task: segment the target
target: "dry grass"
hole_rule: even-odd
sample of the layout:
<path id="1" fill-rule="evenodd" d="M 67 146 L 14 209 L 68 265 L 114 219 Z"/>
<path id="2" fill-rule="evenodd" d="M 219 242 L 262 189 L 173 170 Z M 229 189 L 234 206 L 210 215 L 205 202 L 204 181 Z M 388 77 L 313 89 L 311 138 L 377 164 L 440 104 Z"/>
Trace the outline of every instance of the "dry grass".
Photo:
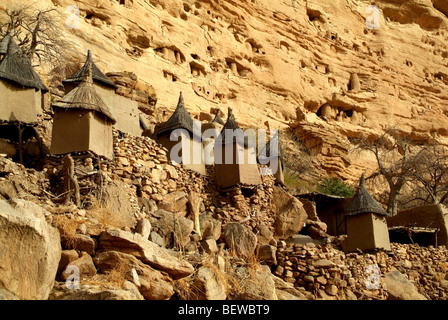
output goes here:
<path id="1" fill-rule="evenodd" d="M 193 283 L 193 279 L 190 275 L 189 277 L 185 277 L 177 280 L 174 283 L 174 289 L 175 291 L 178 295 L 181 300 L 194 300 L 196 296 L 194 292 L 198 290 L 199 289 L 195 287 Z"/>
<path id="2" fill-rule="evenodd" d="M 70 214 L 62 214 L 58 215 L 52 215 L 52 225 L 58 229 L 60 233 L 61 238 L 66 244 L 73 245 L 75 236 L 79 227 L 84 221 Z"/>
<path id="3" fill-rule="evenodd" d="M 109 288 L 116 289 L 123 289 L 125 281 L 129 279 L 128 275 L 130 270 L 129 266 L 123 262 L 119 262 L 114 268 L 109 271 L 102 274 L 97 274 L 90 278 L 85 280 L 84 283 L 86 285 L 100 285 L 105 286 Z"/>

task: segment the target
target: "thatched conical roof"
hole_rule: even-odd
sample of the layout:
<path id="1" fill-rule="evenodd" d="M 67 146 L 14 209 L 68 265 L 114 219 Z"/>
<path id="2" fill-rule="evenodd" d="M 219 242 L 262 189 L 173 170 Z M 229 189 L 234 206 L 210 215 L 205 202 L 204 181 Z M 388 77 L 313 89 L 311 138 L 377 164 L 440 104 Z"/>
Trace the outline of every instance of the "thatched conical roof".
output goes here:
<path id="1" fill-rule="evenodd" d="M 216 114 L 213 120 L 212 119 L 212 123 L 217 123 L 221 125 L 224 125 L 225 123 L 222 119 L 220 114 L 221 112 L 222 111 L 218 109 Z"/>
<path id="2" fill-rule="evenodd" d="M 63 81 L 63 83 L 76 83 L 81 82 L 85 75 L 89 66 L 91 67 L 92 77 L 93 81 L 115 89 L 116 85 L 105 75 L 102 73 L 93 61 L 92 55 L 90 50 L 88 50 L 87 55 L 86 61 L 83 67 L 75 73 L 68 78 Z"/>
<path id="3" fill-rule="evenodd" d="M 242 130 L 236 121 L 231 108 L 229 106 L 228 111 L 228 118 L 215 142 L 218 143 L 224 144 L 233 143 L 238 143 L 243 144 L 247 147 L 247 138 Z M 230 131 L 231 129 L 233 134 L 229 135 Z"/>
<path id="4" fill-rule="evenodd" d="M 179 98 L 177 106 L 174 112 L 168 120 L 162 126 L 157 134 L 159 136 L 165 133 L 168 133 L 176 129 L 184 129 L 194 135 L 193 126 L 193 120 L 187 110 L 184 101 L 183 96 L 181 91 Z"/>
<path id="5" fill-rule="evenodd" d="M 31 61 L 24 55 L 22 51 L 15 42 L 8 34 L 0 43 L 0 54 L 4 54 L 4 56 L 0 62 L 0 78 L 13 82 L 20 86 L 28 88 L 33 88 L 37 90 L 41 90 L 43 92 L 48 92 L 48 90 L 32 66 Z"/>
<path id="6" fill-rule="evenodd" d="M 6 35 L 0 42 L 0 54 L 6 54 L 8 51 L 8 47 L 11 40 L 11 36 L 10 35 Z"/>
<path id="7" fill-rule="evenodd" d="M 67 109 L 82 109 L 94 111 L 99 113 L 105 116 L 111 120 L 114 125 L 117 122 L 101 97 L 96 91 L 93 85 L 92 72 L 91 67 L 89 64 L 84 75 L 81 83 L 74 89 L 64 96 L 61 100 L 51 106 L 58 108 Z"/>
<path id="8" fill-rule="evenodd" d="M 366 213 L 374 213 L 379 215 L 388 216 L 388 214 L 373 197 L 367 190 L 365 184 L 365 179 L 363 174 L 360 180 L 359 186 L 354 196 L 351 201 L 348 205 L 345 210 L 345 215 L 351 216 Z"/>

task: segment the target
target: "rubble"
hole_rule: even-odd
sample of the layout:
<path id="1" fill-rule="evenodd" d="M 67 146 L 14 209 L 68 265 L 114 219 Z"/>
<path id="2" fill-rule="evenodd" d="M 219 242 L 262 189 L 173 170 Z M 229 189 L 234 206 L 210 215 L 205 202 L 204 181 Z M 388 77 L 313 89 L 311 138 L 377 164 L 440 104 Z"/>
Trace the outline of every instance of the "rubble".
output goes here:
<path id="1" fill-rule="evenodd" d="M 26 168 L 4 157 L 0 157 L 0 164 L 5 173 L 0 179 L 0 194 L 7 200 L 21 194 L 33 200 L 49 222 L 58 228 L 61 235 L 62 250 L 54 287 L 48 299 L 102 298 L 125 299 L 170 299 L 187 297 L 201 299 L 300 299 L 359 300 L 375 300 L 396 299 L 401 287 L 393 289 L 390 280 L 398 271 L 415 289 L 415 295 L 427 299 L 447 299 L 448 285 L 446 277 L 448 253 L 445 247 L 420 247 L 416 245 L 391 244 L 391 251 L 356 252 L 344 253 L 341 248 L 345 236 L 332 237 L 327 234 L 327 225 L 320 221 L 311 203 L 291 197 L 287 191 L 276 185 L 273 176 L 262 176 L 263 184 L 253 187 L 242 185 L 223 191 L 214 186 L 214 168 L 207 166 L 208 175 L 202 176 L 168 160 L 167 150 L 150 138 L 123 135 L 114 130 L 114 150 L 116 157 L 112 160 L 101 159 L 90 153 L 73 154 L 72 178 L 79 182 L 80 206 L 73 204 L 79 199 L 64 196 L 63 157 L 46 157 L 41 171 Z M 64 272 L 69 265 L 78 266 L 83 285 L 77 293 L 64 290 L 61 285 L 71 274 Z M 127 269 L 118 278 L 110 268 L 110 261 L 118 261 Z M 203 288 L 203 292 L 189 292 L 195 285 Z M 98 281 L 105 286 L 103 293 L 97 285 Z M 410 295 L 398 295 L 402 299 L 408 299 Z M 269 272 L 271 280 L 263 282 Z"/>
<path id="2" fill-rule="evenodd" d="M 310 299 L 321 299 L 342 300 L 355 298 L 361 300 L 383 300 L 392 298 L 385 280 L 387 275 L 394 271 L 401 272 L 408 281 L 414 286 L 419 294 L 427 299 L 447 299 L 448 287 L 446 277 L 446 262 L 448 258 L 448 251 L 444 246 L 436 247 L 421 247 L 417 245 L 412 245 L 392 243 L 390 252 L 380 250 L 369 253 L 360 252 L 344 253 L 341 249 L 330 244 L 321 245 L 310 242 L 306 244 L 278 245 L 276 252 L 277 263 L 268 262 L 274 274 L 289 283 L 302 292 Z M 375 278 L 374 270 L 378 270 L 378 286 L 374 289 L 369 289 L 368 282 Z"/>

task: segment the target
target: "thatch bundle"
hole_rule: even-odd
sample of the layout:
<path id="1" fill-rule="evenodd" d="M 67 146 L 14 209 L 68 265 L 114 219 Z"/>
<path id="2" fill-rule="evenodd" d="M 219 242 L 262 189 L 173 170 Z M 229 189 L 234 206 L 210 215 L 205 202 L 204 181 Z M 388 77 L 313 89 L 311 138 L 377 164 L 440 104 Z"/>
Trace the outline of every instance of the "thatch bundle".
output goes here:
<path id="1" fill-rule="evenodd" d="M 93 85 L 92 72 L 92 66 L 89 64 L 86 71 L 83 76 L 82 82 L 74 89 L 64 96 L 61 100 L 54 104 L 53 103 L 53 107 L 65 109 L 81 109 L 94 111 L 104 115 L 111 120 L 114 125 L 116 121 L 101 97 L 96 91 Z"/>
<path id="2" fill-rule="evenodd" d="M 187 110 L 185 106 L 183 96 L 181 91 L 179 98 L 177 106 L 174 112 L 170 118 L 164 123 L 157 134 L 158 137 L 164 133 L 168 133 L 176 129 L 184 129 L 193 134 L 194 134 L 193 124 L 193 120 Z"/>
<path id="3" fill-rule="evenodd" d="M 222 129 L 220 134 L 216 140 L 216 144 L 239 143 L 247 146 L 248 140 L 244 133 L 236 121 L 231 108 L 229 106 L 228 111 L 228 116 L 227 120 Z M 232 132 L 230 136 L 227 133 Z"/>
<path id="4" fill-rule="evenodd" d="M 78 83 L 82 81 L 86 74 L 89 67 L 91 68 L 92 77 L 93 81 L 97 82 L 101 84 L 115 89 L 116 85 L 105 75 L 102 73 L 93 61 L 92 55 L 90 50 L 88 50 L 86 61 L 83 67 L 75 73 L 68 78 L 63 81 L 64 84 L 69 83 Z"/>
<path id="5" fill-rule="evenodd" d="M 217 123 L 221 125 L 224 125 L 225 123 L 222 119 L 220 113 L 222 112 L 218 109 L 216 114 L 213 120 L 212 119 L 212 123 Z"/>
<path id="6" fill-rule="evenodd" d="M 360 180 L 359 186 L 354 196 L 351 201 L 348 205 L 345 210 L 345 215 L 351 216 L 366 213 L 372 213 L 384 216 L 388 216 L 388 214 L 373 197 L 367 190 L 365 184 L 365 179 L 363 174 Z"/>
<path id="7" fill-rule="evenodd" d="M 8 35 L 0 42 L 0 54 L 4 55 L 0 62 L 0 79 L 11 81 L 20 86 L 27 88 L 33 88 L 37 90 L 41 90 L 43 93 L 48 92 L 48 90 L 38 75 L 33 68 L 30 60 L 24 54 L 12 38 L 12 37 Z"/>

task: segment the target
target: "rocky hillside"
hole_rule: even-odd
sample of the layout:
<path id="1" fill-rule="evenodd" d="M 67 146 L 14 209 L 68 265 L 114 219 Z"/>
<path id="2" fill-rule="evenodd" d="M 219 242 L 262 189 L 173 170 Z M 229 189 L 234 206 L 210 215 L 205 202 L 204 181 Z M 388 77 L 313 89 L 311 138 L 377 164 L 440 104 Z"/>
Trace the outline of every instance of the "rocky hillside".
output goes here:
<path id="1" fill-rule="evenodd" d="M 448 299 L 447 269 L 448 251 L 444 246 L 435 248 L 393 244 L 391 251 L 343 253 L 341 246 L 345 238 L 330 236 L 311 203 L 294 197 L 286 188 L 275 185 L 273 176 L 263 176 L 263 184 L 254 188 L 239 187 L 223 192 L 215 188 L 213 166 L 206 176 L 201 176 L 169 161 L 166 149 L 150 137 L 114 134 L 114 159 L 108 161 L 87 152 L 64 157 L 47 155 L 38 162 L 38 143 L 45 149 L 50 145 L 52 112 L 45 110 L 36 127 L 40 141 L 30 139 L 24 147 L 26 166 L 13 161 L 14 147 L 0 157 L 0 299 L 201 300 L 235 299 L 300 300 L 327 299 L 331 300 Z M 139 102 L 139 109 L 149 125 L 160 123 L 170 115 L 181 90 L 190 113 L 200 120 L 210 120 L 210 109 L 232 107 L 239 123 L 246 128 L 291 128 L 309 150 L 322 175 L 336 175 L 348 180 L 358 180 L 360 173 L 374 168 L 372 157 L 352 153 L 351 138 L 376 137 L 392 126 L 418 141 L 448 143 L 446 106 L 448 81 L 448 8 L 444 1 L 376 1 L 379 10 L 379 29 L 366 28 L 368 1 L 266 1 L 84 0 L 75 2 L 80 11 L 80 28 L 66 29 L 65 22 L 72 14 L 65 9 L 74 3 L 67 0 L 38 0 L 37 5 L 59 9 L 61 32 L 70 43 L 70 57 L 63 66 L 42 66 L 37 69 L 50 89 L 49 101 L 61 95 L 64 73 L 79 68 L 88 49 L 92 51 L 96 64 L 118 85 L 117 93 Z M 0 9 L 13 8 L 17 1 L 1 0 Z"/>
<path id="2" fill-rule="evenodd" d="M 76 2 L 80 12 L 79 29 L 67 29 L 64 23 L 74 15 L 66 8 L 74 3 L 67 0 L 39 0 L 38 6 L 58 8 L 60 15 L 61 32 L 72 45 L 70 65 L 84 60 L 87 49 L 92 50 L 94 58 L 104 72 L 131 72 L 139 78 L 139 86 L 147 88 L 157 99 L 158 110 L 173 110 L 179 91 L 183 92 L 189 110 L 197 116 L 219 106 L 224 111 L 230 106 L 243 127 L 272 128 L 292 127 L 321 161 L 325 175 L 335 175 L 353 181 L 358 179 L 361 171 L 370 169 L 374 164 L 368 155 L 352 155 L 349 137 L 377 137 L 388 127 L 393 126 L 418 141 L 436 140 L 446 145 L 448 132 L 445 105 L 448 82 L 448 7 L 444 1 L 431 0 L 417 1 L 377 1 L 379 21 L 372 30 L 366 27 L 366 20 L 376 15 L 368 9 L 370 1 L 264 1 L 214 1 L 144 0 L 102 1 L 81 0 Z M 14 7 L 17 1 L 7 0 L 0 3 L 0 8 Z M 49 76 L 46 83 L 55 90 L 59 86 Z M 42 70 L 43 75 L 51 70 Z"/>
<path id="3" fill-rule="evenodd" d="M 121 137 L 114 134 L 114 161 L 102 160 L 88 153 L 62 157 L 46 157 L 38 170 L 25 167 L 4 156 L 0 157 L 0 248 L 0 299 L 101 300 L 261 300 L 325 300 L 446 299 L 448 295 L 446 275 L 448 252 L 444 246 L 435 248 L 393 244 L 390 252 L 381 251 L 344 253 L 340 248 L 345 236 L 336 237 L 326 234 L 326 224 L 321 222 L 309 201 L 297 199 L 275 184 L 272 176 L 264 176 L 262 185 L 251 189 L 237 187 L 224 194 L 214 187 L 213 170 L 205 177 L 168 162 L 165 148 L 148 137 Z M 79 192 L 65 187 L 68 180 L 77 182 Z M 50 120 L 41 120 L 42 127 Z"/>

